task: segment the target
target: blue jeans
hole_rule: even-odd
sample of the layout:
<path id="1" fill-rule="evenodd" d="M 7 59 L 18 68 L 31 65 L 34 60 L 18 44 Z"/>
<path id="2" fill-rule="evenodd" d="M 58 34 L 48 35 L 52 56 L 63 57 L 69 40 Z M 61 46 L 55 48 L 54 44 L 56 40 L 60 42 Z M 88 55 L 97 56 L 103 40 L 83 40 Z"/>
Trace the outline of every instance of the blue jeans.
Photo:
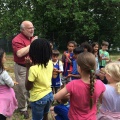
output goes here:
<path id="1" fill-rule="evenodd" d="M 49 112 L 49 109 L 53 100 L 53 93 L 51 92 L 49 93 L 45 96 L 37 101 L 33 102 L 31 102 L 32 114 L 32 120 L 42 120 L 44 115 L 45 114 Z"/>

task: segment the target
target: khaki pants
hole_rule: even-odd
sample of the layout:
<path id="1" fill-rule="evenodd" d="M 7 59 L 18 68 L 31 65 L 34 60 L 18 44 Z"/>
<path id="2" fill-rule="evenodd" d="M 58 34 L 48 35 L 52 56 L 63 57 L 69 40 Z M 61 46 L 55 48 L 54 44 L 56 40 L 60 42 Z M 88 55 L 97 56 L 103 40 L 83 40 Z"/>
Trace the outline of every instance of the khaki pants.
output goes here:
<path id="1" fill-rule="evenodd" d="M 26 111 L 27 109 L 28 95 L 29 95 L 28 92 L 25 87 L 26 73 L 26 67 L 21 66 L 15 63 L 14 67 L 15 77 L 15 78 L 18 83 L 18 86 L 17 84 L 15 89 L 17 90 L 15 90 L 16 96 L 18 103 L 18 107 L 20 110 L 21 111 Z"/>

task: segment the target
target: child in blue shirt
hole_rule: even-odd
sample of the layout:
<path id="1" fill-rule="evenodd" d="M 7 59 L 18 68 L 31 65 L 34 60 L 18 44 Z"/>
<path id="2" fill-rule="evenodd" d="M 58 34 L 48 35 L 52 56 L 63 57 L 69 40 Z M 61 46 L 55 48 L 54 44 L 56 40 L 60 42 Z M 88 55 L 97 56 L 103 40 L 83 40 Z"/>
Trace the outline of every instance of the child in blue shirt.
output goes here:
<path id="1" fill-rule="evenodd" d="M 62 56 L 63 67 L 64 69 L 63 75 L 64 77 L 68 76 L 68 71 L 71 70 L 72 72 L 72 64 L 74 59 L 73 58 L 73 51 L 76 46 L 75 42 L 73 41 L 69 41 L 67 45 L 68 50 L 66 52 L 65 50 Z"/>
<path id="2" fill-rule="evenodd" d="M 75 59 L 73 62 L 73 69 L 71 73 L 67 75 L 69 76 L 67 77 L 71 77 L 72 81 L 74 79 L 79 79 L 80 77 L 80 75 L 77 70 L 77 62 L 76 61 L 78 54 L 84 51 L 83 47 L 76 47 L 73 51 L 74 55 L 74 59 Z"/>
<path id="3" fill-rule="evenodd" d="M 69 120 L 68 117 L 68 113 L 70 105 L 68 101 L 69 101 L 69 95 L 68 93 L 65 97 L 58 101 L 61 103 L 55 106 L 52 106 L 50 109 L 53 117 L 55 117 L 55 120 Z"/>
<path id="4" fill-rule="evenodd" d="M 62 84 L 61 79 L 61 75 L 59 74 L 63 72 L 63 67 L 62 63 L 59 59 L 59 54 L 60 54 L 58 50 L 52 50 L 52 56 L 53 68 L 54 66 L 53 70 L 52 83 L 52 87 L 53 93 L 57 93 L 58 90 Z"/>

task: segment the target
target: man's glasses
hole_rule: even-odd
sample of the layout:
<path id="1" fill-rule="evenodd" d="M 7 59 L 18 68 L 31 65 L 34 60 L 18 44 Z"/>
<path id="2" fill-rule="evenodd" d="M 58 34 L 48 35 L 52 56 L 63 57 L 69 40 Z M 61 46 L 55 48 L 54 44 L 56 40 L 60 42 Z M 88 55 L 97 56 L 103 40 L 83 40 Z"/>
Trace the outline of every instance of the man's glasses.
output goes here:
<path id="1" fill-rule="evenodd" d="M 35 27 L 31 27 L 27 28 L 24 28 L 29 30 L 33 29 L 34 31 Z"/>

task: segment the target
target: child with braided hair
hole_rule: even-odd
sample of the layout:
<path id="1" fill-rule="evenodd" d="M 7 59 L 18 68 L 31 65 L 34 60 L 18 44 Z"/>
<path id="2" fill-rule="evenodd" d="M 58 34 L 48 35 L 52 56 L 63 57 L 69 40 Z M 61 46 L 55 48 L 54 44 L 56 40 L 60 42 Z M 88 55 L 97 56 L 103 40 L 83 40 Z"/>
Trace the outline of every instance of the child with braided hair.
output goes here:
<path id="1" fill-rule="evenodd" d="M 105 68 L 105 76 L 109 83 L 110 84 L 105 85 L 106 89 L 104 93 L 103 92 L 102 101 L 102 105 L 100 107 L 100 111 L 98 115 L 98 120 L 120 120 L 120 62 L 116 61 L 118 62 L 112 62 L 106 65 Z"/>
<path id="2" fill-rule="evenodd" d="M 81 79 L 74 80 L 70 82 L 62 89 L 56 94 L 54 95 L 54 99 L 58 100 L 65 96 L 68 93 L 70 93 L 70 107 L 69 111 L 68 116 L 70 120 L 96 120 L 97 107 L 97 103 L 98 99 L 102 94 L 105 90 L 105 86 L 104 85 L 100 80 L 96 80 L 95 77 L 95 72 L 96 66 L 95 57 L 92 53 L 86 52 L 84 52 L 79 54 L 77 59 L 78 69 L 79 74 L 80 72 L 81 78 Z"/>

